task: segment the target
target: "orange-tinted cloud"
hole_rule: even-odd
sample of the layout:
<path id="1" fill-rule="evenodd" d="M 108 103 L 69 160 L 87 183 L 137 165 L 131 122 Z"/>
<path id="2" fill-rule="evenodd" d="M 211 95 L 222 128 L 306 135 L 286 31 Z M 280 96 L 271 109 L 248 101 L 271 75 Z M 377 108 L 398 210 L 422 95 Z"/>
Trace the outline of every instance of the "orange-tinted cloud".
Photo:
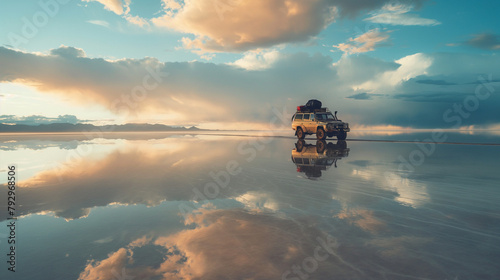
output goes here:
<path id="1" fill-rule="evenodd" d="M 374 233 L 376 233 L 381 230 L 386 228 L 386 224 L 382 221 L 377 218 L 371 210 L 363 209 L 349 209 L 345 208 L 344 210 L 335 216 L 337 217 L 346 220 L 356 225 L 364 230 Z"/>
<path id="2" fill-rule="evenodd" d="M 109 254 L 108 258 L 101 261 L 95 262 L 89 262 L 82 273 L 80 274 L 79 279 L 92 280 L 108 279 L 112 279 L 122 271 L 130 257 L 129 258 L 130 251 L 124 248 L 122 248 L 117 251 L 113 253 Z"/>
<path id="3" fill-rule="evenodd" d="M 109 273 L 104 273 L 103 268 L 118 271 L 122 269 L 125 275 L 142 279 L 203 279 L 209 280 L 222 279 L 280 279 L 285 272 L 291 270 L 294 265 L 301 265 L 304 259 L 314 256 L 315 248 L 322 259 L 316 263 L 318 267 L 309 273 L 313 278 L 329 278 L 335 275 L 345 275 L 356 276 L 357 272 L 334 256 L 337 249 L 330 244 L 333 237 L 328 237 L 321 231 L 312 226 L 308 227 L 303 227 L 296 222 L 264 214 L 255 215 L 238 209 L 218 210 L 209 210 L 203 209 L 192 217 L 196 227 L 192 229 L 187 229 L 171 235 L 161 236 L 148 245 L 164 247 L 168 253 L 165 257 L 163 263 L 156 268 L 151 266 L 138 268 L 126 264 L 134 261 L 133 250 L 130 246 L 120 249 L 102 261 L 90 261 L 80 276 L 95 276 L 100 273 L 101 278 L 87 278 L 83 277 L 79 279 L 109 279 Z M 318 237 L 322 240 L 329 240 L 328 247 L 334 254 L 329 254 L 318 241 Z M 124 258 L 126 250 L 130 250 L 130 258 Z"/>
<path id="4" fill-rule="evenodd" d="M 166 200 L 190 200 L 195 196 L 194 187 L 204 191 L 204 185 L 214 180 L 208 173 L 224 170 L 228 161 L 234 159 L 232 153 L 236 152 L 238 142 L 227 143 L 224 147 L 213 142 L 194 139 L 184 139 L 181 144 L 176 138 L 162 140 L 161 146 L 151 147 L 154 141 L 133 141 L 128 145 L 112 152 L 100 159 L 78 153 L 76 149 L 68 151 L 68 161 L 60 166 L 39 172 L 31 178 L 19 182 L 19 186 L 23 191 L 23 206 L 18 210 L 20 215 L 26 215 L 38 213 L 50 213 L 69 220 L 86 217 L 94 207 L 115 204 L 142 204 L 150 206 L 157 205 Z M 91 144 L 84 149 L 92 149 Z"/>
<path id="5" fill-rule="evenodd" d="M 362 53 L 372 51 L 377 47 L 386 44 L 389 38 L 389 31 L 381 31 L 378 29 L 373 29 L 355 38 L 350 38 L 348 42 L 332 46 L 336 48 L 347 54 L 351 54 Z"/>
<path id="6" fill-rule="evenodd" d="M 267 47 L 286 42 L 306 41 L 318 33 L 334 20 L 335 12 L 335 7 L 326 1 L 320 0 L 305 1 L 295 0 L 255 0 L 251 1 L 239 0 L 219 0 L 215 1 L 195 0 L 187 2 L 178 9 L 167 9 L 167 13 L 161 17 L 151 20 L 155 25 L 169 28 L 196 35 L 195 40 L 185 38 L 183 42 L 185 47 L 189 49 L 197 49 L 203 52 L 236 51 L 243 51 L 263 47 Z"/>
<path id="7" fill-rule="evenodd" d="M 153 239 L 143 237 L 116 251 L 103 260 L 91 260 L 81 274 L 81 280 L 93 279 L 110 280 L 109 271 L 119 271 L 130 278 L 149 279 L 190 279 L 194 280 L 237 279 L 296 279 L 300 279 L 298 270 L 305 279 L 379 279 L 388 275 L 410 275 L 414 277 L 444 277 L 447 273 L 442 271 L 440 265 L 417 253 L 433 242 L 431 238 L 397 234 L 391 237 L 371 235 L 356 230 L 345 224 L 335 226 L 337 231 L 348 233 L 347 236 L 332 237 L 318 228 L 313 221 L 306 219 L 279 218 L 265 213 L 250 213 L 240 209 L 201 209 L 189 219 L 193 223 L 189 228 L 173 234 L 160 235 Z M 150 250 L 164 252 L 161 262 L 155 261 L 140 265 L 134 265 L 135 260 L 134 251 L 138 243 L 144 248 L 148 246 Z M 87 275 L 100 278 L 82 278 Z"/>
<path id="8" fill-rule="evenodd" d="M 463 103 L 466 94 L 474 93 L 479 82 L 474 80 L 479 73 L 491 73 L 483 89 L 488 93 L 498 82 L 492 78 L 499 71 L 497 66 L 499 59 L 493 55 L 489 56 L 454 54 L 413 54 L 392 62 L 361 56 L 344 57 L 335 64 L 330 57 L 318 54 L 312 56 L 304 53 L 288 54 L 274 54 L 269 58 L 247 57 L 235 65 L 192 62 L 161 62 L 155 58 L 111 60 L 86 57 L 84 50 L 64 46 L 44 54 L 27 53 L 0 47 L 0 82 L 20 82 L 35 87 L 38 91 L 57 95 L 82 106 L 99 104 L 120 115 L 127 121 L 142 121 L 146 119 L 157 119 L 179 125 L 206 123 L 259 122 L 267 124 L 278 116 L 271 107 L 284 108 L 291 114 L 298 104 L 304 104 L 308 98 L 317 98 L 332 110 L 340 109 L 341 116 L 349 117 L 348 122 L 369 125 L 383 124 L 417 128 L 451 126 L 442 118 L 437 118 L 449 109 L 449 103 Z M 489 101 L 481 105 L 481 113 L 462 121 L 461 125 L 486 124 L 498 123 L 495 113 L 499 102 L 498 96 L 490 94 Z M 414 79 L 431 80 L 445 75 L 450 86 L 440 87 L 438 92 L 434 83 L 417 83 Z M 348 97 L 360 92 L 377 96 L 371 100 L 356 100 Z M 461 63 L 473 65 L 467 68 L 451 67 Z M 288 126 L 290 117 L 282 119 L 279 123 Z M 414 107 L 403 106 L 406 101 L 414 101 Z M 361 101 L 363 110 L 359 110 Z"/>
<path id="9" fill-rule="evenodd" d="M 154 25 L 187 33 L 194 34 L 194 38 L 184 37 L 183 42 L 184 47 L 200 53 L 209 52 L 237 52 L 269 47 L 285 43 L 307 41 L 317 35 L 338 17 L 354 17 L 361 11 L 369 11 L 381 7 L 388 1 L 382 0 L 363 0 L 359 1 L 343 0 L 311 0 L 307 1 L 297 0 L 198 0 L 185 1 L 163 0 L 164 15 L 151 20 Z M 422 2 L 409 0 L 401 2 L 409 4 Z"/>
<path id="10" fill-rule="evenodd" d="M 271 105 L 283 104 L 283 94 L 286 93 L 289 98 L 300 95 L 304 92 L 324 92 L 328 85 L 333 86 L 334 82 L 319 82 L 325 75 L 334 74 L 330 67 L 331 59 L 324 57 L 311 58 L 303 54 L 294 55 L 294 58 L 284 58 L 278 69 L 262 71 L 247 71 L 231 65 L 219 65 L 195 62 L 171 63 L 163 63 L 154 58 L 111 60 L 86 57 L 84 50 L 64 46 L 44 55 L 20 52 L 0 47 L 0 63 L 5 66 L 0 69 L 0 82 L 18 82 L 33 86 L 42 92 L 54 94 L 83 106 L 101 104 L 111 111 L 129 120 L 143 119 L 155 115 L 174 116 L 173 123 L 180 124 L 206 122 L 226 122 L 239 121 L 268 122 L 275 116 L 271 109 Z M 297 70 L 291 76 L 290 68 Z M 323 72 L 322 77 L 314 73 Z"/>

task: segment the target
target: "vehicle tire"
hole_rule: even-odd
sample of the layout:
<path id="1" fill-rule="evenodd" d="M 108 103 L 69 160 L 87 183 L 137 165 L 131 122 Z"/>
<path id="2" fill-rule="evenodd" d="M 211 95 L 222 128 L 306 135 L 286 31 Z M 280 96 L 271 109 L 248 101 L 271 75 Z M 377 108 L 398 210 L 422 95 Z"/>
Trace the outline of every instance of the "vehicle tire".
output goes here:
<path id="1" fill-rule="evenodd" d="M 298 127 L 296 131 L 297 138 L 299 139 L 303 139 L 305 138 L 305 134 L 302 129 L 303 128 Z"/>
<path id="2" fill-rule="evenodd" d="M 345 140 L 347 136 L 347 133 L 345 132 L 339 132 L 338 136 L 337 134 L 337 139 L 340 140 Z"/>
<path id="3" fill-rule="evenodd" d="M 338 149 L 345 149 L 347 148 L 347 144 L 346 141 L 342 140 L 338 140 L 336 145 Z"/>
<path id="4" fill-rule="evenodd" d="M 326 138 L 326 134 L 323 128 L 318 128 L 316 134 L 318 140 L 324 140 Z"/>
<path id="5" fill-rule="evenodd" d="M 296 151 L 298 152 L 302 152 L 303 148 L 305 144 L 304 140 L 300 139 L 299 139 L 295 145 L 296 145 Z"/>
<path id="6" fill-rule="evenodd" d="M 318 154 L 320 154 L 324 152 L 326 148 L 327 145 L 325 141 L 323 140 L 318 140 L 316 143 L 316 149 Z"/>

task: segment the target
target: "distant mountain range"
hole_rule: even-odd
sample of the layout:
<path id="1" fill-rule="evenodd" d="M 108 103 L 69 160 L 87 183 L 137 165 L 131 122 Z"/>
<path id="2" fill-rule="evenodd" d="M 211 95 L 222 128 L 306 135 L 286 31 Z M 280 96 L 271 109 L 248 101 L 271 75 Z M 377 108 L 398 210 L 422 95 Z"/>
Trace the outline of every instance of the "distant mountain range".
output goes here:
<path id="1" fill-rule="evenodd" d="M 18 124 L 16 125 L 0 124 L 0 133 L 3 132 L 88 132 L 92 131 L 111 132 L 128 132 L 139 131 L 137 132 L 146 131 L 198 131 L 203 130 L 193 126 L 189 128 L 169 126 L 158 124 L 135 124 L 113 125 L 96 126 L 91 124 L 86 124 L 55 123 L 51 124 L 43 124 L 34 126 L 30 125 L 22 125 Z"/>

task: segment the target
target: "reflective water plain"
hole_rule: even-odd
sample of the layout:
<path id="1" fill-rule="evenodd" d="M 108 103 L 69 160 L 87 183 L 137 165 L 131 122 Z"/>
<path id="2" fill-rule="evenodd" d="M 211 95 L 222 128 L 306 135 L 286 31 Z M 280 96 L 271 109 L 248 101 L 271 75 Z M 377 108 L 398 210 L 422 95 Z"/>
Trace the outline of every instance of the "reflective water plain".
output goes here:
<path id="1" fill-rule="evenodd" d="M 0 182 L 2 186 L 0 206 L 0 279 L 338 279 L 500 279 L 500 197 L 499 146 L 398 143 L 360 141 L 318 141 L 278 137 L 158 134 L 130 133 L 91 139 L 81 135 L 0 135 Z M 8 242 L 6 200 L 7 167 L 16 163 L 18 170 L 16 241 L 16 273 L 7 271 Z M 500 143 L 500 136 L 488 134 L 447 134 L 446 142 Z M 351 138 L 362 139 L 423 140 L 432 136 L 429 131 L 418 134 L 353 134 Z"/>

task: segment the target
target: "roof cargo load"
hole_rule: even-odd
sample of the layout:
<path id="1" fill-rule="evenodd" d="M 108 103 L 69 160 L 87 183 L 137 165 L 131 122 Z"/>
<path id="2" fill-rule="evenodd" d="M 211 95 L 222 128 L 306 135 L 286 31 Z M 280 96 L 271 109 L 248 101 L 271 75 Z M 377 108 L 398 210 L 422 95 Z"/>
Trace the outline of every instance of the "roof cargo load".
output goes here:
<path id="1" fill-rule="evenodd" d="M 318 100 L 314 99 L 309 100 L 306 104 L 306 108 L 307 107 L 311 110 L 321 109 L 322 105 L 322 102 Z"/>

